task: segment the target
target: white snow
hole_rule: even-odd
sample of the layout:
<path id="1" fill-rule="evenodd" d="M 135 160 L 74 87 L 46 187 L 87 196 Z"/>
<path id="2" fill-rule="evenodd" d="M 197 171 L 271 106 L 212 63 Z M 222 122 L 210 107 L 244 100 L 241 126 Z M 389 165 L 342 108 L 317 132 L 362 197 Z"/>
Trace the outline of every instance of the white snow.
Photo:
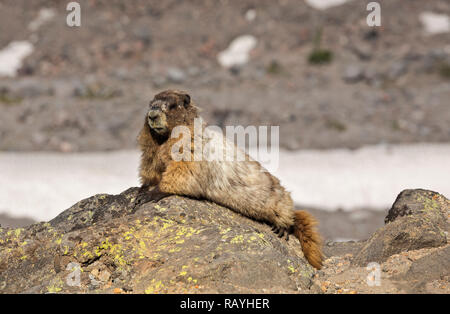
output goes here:
<path id="1" fill-rule="evenodd" d="M 85 153 L 78 154 L 46 153 L 37 152 L 33 153 L 0 153 L 0 212 L 5 212 L 11 216 L 27 216 L 39 220 L 49 220 L 78 201 L 99 193 L 117 194 L 132 186 L 138 186 L 137 169 L 139 154 L 134 152 L 125 152 Z"/>
<path id="2" fill-rule="evenodd" d="M 312 7 L 319 10 L 324 10 L 329 8 L 332 7 L 341 5 L 349 1 L 350 0 L 306 0 L 306 3 Z"/>
<path id="3" fill-rule="evenodd" d="M 257 40 L 254 36 L 250 35 L 243 35 L 236 38 L 232 41 L 227 49 L 219 53 L 217 58 L 219 63 L 222 67 L 229 68 L 233 66 L 240 66 L 248 63 L 250 51 L 256 46 Z"/>
<path id="4" fill-rule="evenodd" d="M 442 33 L 450 32 L 450 17 L 444 14 L 438 14 L 431 12 L 424 12 L 420 14 L 419 18 L 423 25 L 426 33 L 430 34 L 430 35 Z"/>
<path id="5" fill-rule="evenodd" d="M 291 192 L 295 202 L 302 205 L 315 207 L 332 211 L 340 208 L 347 210 L 364 207 L 381 210 L 389 208 L 400 191 L 407 188 L 427 188 L 450 197 L 450 144 L 414 144 L 416 145 L 372 146 L 352 151 L 343 149 L 319 151 L 309 150 L 290 152 L 280 150 L 280 167 L 275 173 L 280 179 L 283 185 Z M 56 153 L 0 153 L 0 213 L 4 212 L 12 216 L 27 216 L 39 220 L 49 220 L 81 199 L 100 193 L 117 194 L 132 186 L 138 186 L 137 170 L 139 161 L 139 152 L 135 151 L 68 154 Z"/>
<path id="6" fill-rule="evenodd" d="M 16 76 L 17 72 L 22 65 L 22 60 L 32 53 L 34 49 L 33 45 L 27 41 L 14 41 L 10 43 L 4 49 L 0 50 L 0 76 L 7 76 L 12 77 Z"/>
<path id="7" fill-rule="evenodd" d="M 292 196 L 295 203 L 327 210 L 366 208 L 382 210 L 390 207 L 401 190 L 411 188 L 423 188 L 433 190 L 450 197 L 450 144 L 414 144 L 416 145 L 371 146 L 352 151 L 344 149 L 317 151 L 280 152 L 280 167 L 275 173 L 286 187 L 292 192 Z"/>

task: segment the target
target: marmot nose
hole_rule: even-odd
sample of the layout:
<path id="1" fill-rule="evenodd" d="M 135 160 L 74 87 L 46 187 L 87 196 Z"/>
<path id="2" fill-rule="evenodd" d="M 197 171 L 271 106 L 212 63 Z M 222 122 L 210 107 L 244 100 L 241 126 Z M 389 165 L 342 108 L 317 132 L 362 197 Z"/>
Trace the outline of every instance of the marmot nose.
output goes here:
<path id="1" fill-rule="evenodd" d="M 158 111 L 154 110 L 151 110 L 150 112 L 149 110 L 148 117 L 151 121 L 152 119 L 152 121 L 156 119 L 159 115 Z"/>

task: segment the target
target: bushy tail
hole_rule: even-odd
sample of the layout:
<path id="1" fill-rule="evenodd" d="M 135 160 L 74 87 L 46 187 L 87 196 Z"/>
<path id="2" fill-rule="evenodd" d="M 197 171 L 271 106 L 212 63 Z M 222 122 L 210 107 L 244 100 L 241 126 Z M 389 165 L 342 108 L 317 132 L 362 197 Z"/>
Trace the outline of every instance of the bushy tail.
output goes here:
<path id="1" fill-rule="evenodd" d="M 295 211 L 295 217 L 294 234 L 300 241 L 302 248 L 305 257 L 311 265 L 317 269 L 320 269 L 322 266 L 322 260 L 323 258 L 321 250 L 321 238 L 318 232 L 315 227 L 317 225 L 317 221 L 315 219 L 312 215 L 305 211 Z"/>

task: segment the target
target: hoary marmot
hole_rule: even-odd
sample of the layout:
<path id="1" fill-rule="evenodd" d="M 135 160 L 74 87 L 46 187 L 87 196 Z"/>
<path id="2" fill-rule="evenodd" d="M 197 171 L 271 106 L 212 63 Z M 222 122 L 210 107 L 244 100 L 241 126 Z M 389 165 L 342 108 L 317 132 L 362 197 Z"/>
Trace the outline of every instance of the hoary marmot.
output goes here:
<path id="1" fill-rule="evenodd" d="M 141 189 L 135 204 L 151 201 L 157 201 L 168 195 L 181 195 L 209 200 L 229 208 L 250 218 L 271 224 L 278 235 L 288 240 L 289 233 L 293 233 L 300 241 L 305 256 L 311 265 L 318 269 L 322 267 L 321 239 L 315 228 L 316 221 L 308 212 L 295 210 L 289 193 L 280 184 L 279 180 L 268 172 L 256 161 L 225 139 L 221 134 L 219 138 L 215 135 L 201 139 L 200 143 L 232 148 L 231 153 L 245 155 L 245 161 L 233 160 L 199 160 L 194 158 L 195 144 L 194 118 L 199 118 L 198 109 L 186 92 L 171 90 L 158 93 L 150 103 L 143 127 L 138 137 L 138 142 L 142 152 L 140 168 Z M 182 140 L 180 136 L 172 136 L 176 127 L 183 127 L 188 129 L 191 135 L 187 142 Z M 173 158 L 173 152 L 187 154 L 191 159 Z M 201 129 L 205 129 L 204 123 Z"/>

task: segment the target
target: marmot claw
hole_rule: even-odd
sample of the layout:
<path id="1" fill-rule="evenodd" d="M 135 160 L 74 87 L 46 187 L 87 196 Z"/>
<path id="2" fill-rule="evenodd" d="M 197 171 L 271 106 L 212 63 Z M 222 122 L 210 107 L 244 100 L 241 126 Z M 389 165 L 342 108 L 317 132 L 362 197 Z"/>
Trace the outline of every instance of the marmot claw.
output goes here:
<path id="1" fill-rule="evenodd" d="M 272 229 L 273 232 L 277 234 L 279 238 L 280 238 L 284 237 L 287 242 L 289 239 L 289 232 L 287 228 L 283 228 L 275 226 L 273 226 Z"/>

